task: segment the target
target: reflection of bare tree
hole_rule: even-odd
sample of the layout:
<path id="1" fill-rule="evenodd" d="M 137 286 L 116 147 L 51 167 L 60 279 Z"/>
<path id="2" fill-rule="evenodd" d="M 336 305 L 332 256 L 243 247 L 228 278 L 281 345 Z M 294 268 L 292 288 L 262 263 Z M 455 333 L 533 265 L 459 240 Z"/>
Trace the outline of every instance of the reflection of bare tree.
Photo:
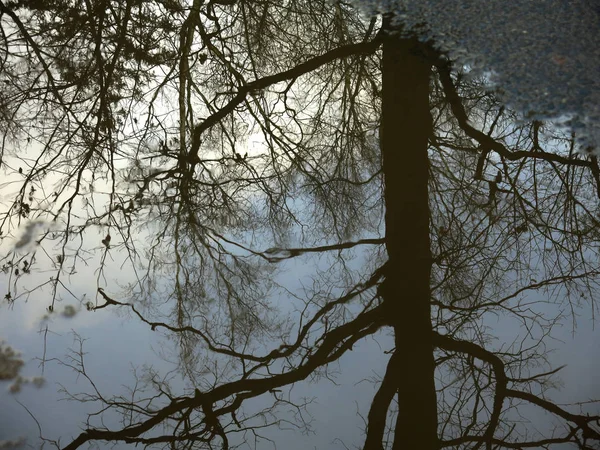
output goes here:
<path id="1" fill-rule="evenodd" d="M 96 389 L 79 349 L 64 363 L 88 379 L 94 390 L 74 399 L 101 404 L 100 413 L 120 412 L 122 428 L 99 427 L 91 415 L 86 430 L 65 447 L 71 449 L 97 440 L 180 448 L 230 445 L 231 436 L 248 442 L 268 426 L 310 426 L 304 407 L 287 394 L 291 386 L 310 377 L 328 376 L 328 367 L 362 339 L 384 328 L 393 331 L 395 347 L 368 413 L 364 449 L 419 447 L 532 447 L 571 442 L 588 449 L 599 443 L 598 418 L 552 404 L 546 395 L 556 369 L 547 368 L 545 342 L 563 312 L 552 304 L 574 307 L 597 292 L 597 200 L 600 184 L 597 160 L 574 153 L 573 136 L 563 136 L 538 122 L 522 123 L 475 80 L 468 79 L 428 45 L 398 33 L 389 17 L 366 20 L 346 4 L 323 2 L 128 2 L 86 1 L 79 7 L 60 1 L 43 6 L 33 2 L 0 3 L 6 33 L 2 43 L 3 69 L 13 100 L 0 105 L 5 140 L 3 167 L 19 191 L 0 220 L 3 236 L 14 234 L 19 223 L 29 220 L 21 250 L 8 252 L 1 260 L 11 288 L 5 298 L 13 303 L 25 281 L 45 266 L 53 265 L 51 313 L 68 286 L 67 275 L 96 257 L 98 294 L 90 309 L 115 308 L 178 341 L 181 371 L 191 386 L 187 392 L 173 392 L 167 379 L 151 371 L 139 375 L 140 385 L 127 397 L 110 398 Z M 300 260 L 315 267 L 313 285 L 300 293 L 279 285 L 277 266 Z M 558 416 L 564 427 L 545 437 L 530 434 L 518 415 L 529 404 Z M 490 317 L 519 323 L 525 332 L 506 345 L 496 345 Z M 135 276 L 120 294 L 109 261 L 120 257 Z M 267 402 L 264 410 L 247 414 L 250 399 Z M 354 251 L 367 261 L 358 270 L 351 266 Z M 17 141 L 35 157 L 14 153 Z M 248 148 L 251 137 L 260 143 L 259 149 Z M 17 79 L 18 63 L 29 68 Z M 294 415 L 279 414 L 292 406 Z"/>

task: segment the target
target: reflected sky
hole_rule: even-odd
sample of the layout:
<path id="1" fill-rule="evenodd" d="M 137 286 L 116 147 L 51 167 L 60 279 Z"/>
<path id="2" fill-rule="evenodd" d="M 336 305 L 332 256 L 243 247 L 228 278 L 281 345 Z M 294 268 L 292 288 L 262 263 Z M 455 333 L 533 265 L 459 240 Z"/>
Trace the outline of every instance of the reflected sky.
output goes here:
<path id="1" fill-rule="evenodd" d="M 205 33 L 180 51 L 189 56 L 178 61 L 181 78 L 173 77 L 162 60 L 144 74 L 160 75 L 140 94 L 133 83 L 116 83 L 124 97 L 100 94 L 104 111 L 68 110 L 69 126 L 46 119 L 60 131 L 43 146 L 48 130 L 30 118 L 37 143 L 12 142 L 4 160 L 0 197 L 8 235 L 2 239 L 0 338 L 23 354 L 22 377 L 45 377 L 42 388 L 24 382 L 19 392 L 9 392 L 16 380 L 0 381 L 0 441 L 25 437 L 30 448 L 38 448 L 40 435 L 63 446 L 85 429 L 85 416 L 103 407 L 85 395 L 117 396 L 160 408 L 170 399 L 192 398 L 242 376 L 257 380 L 311 359 L 330 334 L 379 308 L 385 248 L 384 202 L 396 199 L 384 193 L 379 130 L 382 98 L 380 37 L 374 32 L 378 20 L 365 21 L 340 4 L 333 9 L 323 2 L 317 20 L 297 22 L 315 54 L 331 54 L 330 46 L 352 42 L 361 50 L 329 62 L 299 75 L 283 71 L 298 64 L 297 38 L 287 34 L 288 52 L 276 51 L 249 32 L 228 36 L 236 45 L 204 49 Z M 598 46 L 589 51 L 589 29 L 599 26 L 597 14 L 575 27 L 564 11 L 541 9 L 530 2 L 515 2 L 516 19 L 496 17 L 507 29 L 497 28 L 498 41 L 471 24 L 503 4 L 464 2 L 464 15 L 439 2 L 403 2 L 407 17 L 415 22 L 430 13 L 436 29 L 425 35 L 460 60 L 467 74 L 448 73 L 438 59 L 429 85 L 433 131 L 429 136 L 431 236 L 432 300 L 435 331 L 445 336 L 455 332 L 499 353 L 536 344 L 541 338 L 551 367 L 567 366 L 558 375 L 564 384 L 547 391 L 559 403 L 587 402 L 600 396 L 595 376 L 600 370 L 593 290 L 598 272 L 598 202 L 594 190 L 596 162 L 574 153 L 571 132 L 538 121 L 564 112 L 578 131 L 591 120 L 591 138 L 596 133 Z M 395 345 L 389 320 L 380 330 L 354 344 L 342 357 L 290 387 L 268 392 L 246 403 L 243 425 L 279 421 L 279 427 L 245 430 L 233 414 L 227 430 L 234 445 L 245 441 L 257 448 L 354 448 L 363 445 L 367 414 Z M 549 16 L 557 18 L 570 37 L 581 43 L 581 55 L 567 54 L 573 42 L 561 41 L 550 51 L 526 45 L 542 42 Z M 231 29 L 250 27 L 251 19 L 216 14 L 203 4 L 201 25 L 225 34 L 217 17 L 231 20 Z M 135 417 L 111 413 L 90 416 L 91 425 L 118 429 Z M 523 427 L 547 434 L 555 420 L 527 406 L 530 419 Z M 285 13 L 277 10 L 251 26 L 259 30 L 291 26 Z M 452 370 L 438 353 L 440 393 Z M 248 369 L 265 355 L 280 356 L 271 366 Z M 83 51 L 72 59 L 82 64 L 104 56 Z M 277 82 L 267 83 L 272 68 L 287 75 Z M 527 64 L 535 56 L 540 62 L 536 80 Z M 128 74 L 124 67 L 137 61 L 133 56 L 114 67 Z M 411 355 L 403 354 L 403 370 L 411 371 Z M 190 24 L 174 11 L 172 17 L 182 28 Z M 532 373 L 547 368 L 532 357 Z M 597 404 L 584 404 L 582 411 L 598 413 Z M 67 78 L 74 75 L 59 64 L 56 72 Z M 60 165 L 41 169 L 51 155 Z M 508 110 L 498 97 L 517 107 L 521 114 Z M 298 334 L 302 336 L 295 351 L 286 355 Z M 501 86 L 495 96 L 489 91 L 490 82 Z M 188 334 L 167 331 L 195 326 Z M 216 341 L 220 356 L 206 349 Z M 279 408 L 274 415 L 267 410 L 276 400 Z M 572 85 L 558 95 L 567 77 Z M 161 27 L 174 36 L 173 23 Z M 338 31 L 333 45 L 329 25 Z M 495 73 L 495 64 L 512 70 Z M 195 413 L 209 414 L 204 404 Z M 466 110 L 457 115 L 456 102 Z"/>
<path id="2" fill-rule="evenodd" d="M 85 341 L 85 349 L 88 353 L 86 364 L 95 381 L 104 392 L 114 394 L 124 391 L 123 386 L 133 386 L 132 368 L 151 364 L 164 375 L 174 368 L 156 355 L 161 349 L 160 335 L 137 322 L 119 317 L 111 312 L 83 313 L 69 320 L 61 319 L 54 321 L 47 338 L 33 325 L 25 325 L 39 309 L 29 311 L 16 305 L 10 312 L 3 308 L 0 320 L 0 327 L 3 336 L 23 353 L 26 364 L 22 371 L 23 376 L 41 375 L 40 361 L 46 348 L 46 357 L 62 359 L 77 345 L 71 330 L 77 331 Z M 309 408 L 313 418 L 314 435 L 306 436 L 294 430 L 283 432 L 275 430 L 267 434 L 281 446 L 293 449 L 314 448 L 344 448 L 336 439 L 340 439 L 348 446 L 362 443 L 364 423 L 356 413 L 365 415 L 375 390 L 373 380 L 381 377 L 387 360 L 381 349 L 388 350 L 393 346 L 388 336 L 378 336 L 377 341 L 367 340 L 341 359 L 335 384 L 326 380 L 315 383 L 299 383 L 292 392 L 296 398 L 309 397 L 315 400 Z M 8 392 L 9 381 L 0 382 L 0 440 L 26 437 L 29 444 L 37 448 L 39 433 L 36 422 L 18 402 L 25 406 L 36 417 L 45 438 L 67 440 L 82 431 L 85 414 L 91 410 L 79 402 L 65 400 L 65 394 L 56 393 L 62 383 L 72 392 L 87 391 L 90 385 L 54 360 L 46 364 L 43 373 L 47 383 L 41 390 L 27 384 L 17 395 Z M 577 399 L 584 402 L 600 397 L 600 391 L 595 374 L 600 372 L 597 344 L 600 340 L 600 330 L 593 330 L 593 322 L 586 316 L 579 319 L 575 336 L 567 325 L 551 344 L 554 351 L 550 359 L 554 366 L 566 365 L 559 376 L 565 385 L 551 394 L 559 403 L 568 404 Z M 530 417 L 542 432 L 555 419 L 536 410 Z M 519 330 L 495 327 L 500 340 L 511 341 Z M 181 389 L 183 382 L 175 375 L 173 385 Z M 273 448 L 266 442 L 258 448 Z M 86 318 L 85 314 L 93 314 L 92 320 Z M 119 444 L 114 448 L 129 448 Z"/>

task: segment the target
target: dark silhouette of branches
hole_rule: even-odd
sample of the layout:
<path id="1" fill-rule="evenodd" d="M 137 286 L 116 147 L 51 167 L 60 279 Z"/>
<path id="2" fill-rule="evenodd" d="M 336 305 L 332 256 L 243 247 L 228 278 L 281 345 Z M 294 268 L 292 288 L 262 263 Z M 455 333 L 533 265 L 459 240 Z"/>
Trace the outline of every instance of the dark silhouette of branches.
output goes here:
<path id="1" fill-rule="evenodd" d="M 286 2 L 192 0 L 45 2 L 0 1 L 0 84 L 0 117 L 3 208 L 0 212 L 1 264 L 7 287 L 4 300 L 10 304 L 49 290 L 48 315 L 55 314 L 64 295 L 82 302 L 89 311 L 117 310 L 177 343 L 176 368 L 186 387 L 175 388 L 153 368 L 135 375 L 138 382 L 127 395 L 102 392 L 85 364 L 83 338 L 77 337 L 78 348 L 60 362 L 89 383 L 89 392 L 75 393 L 64 385 L 64 396 L 93 406 L 83 431 L 69 442 L 43 439 L 61 449 L 120 443 L 165 448 L 235 448 L 258 436 L 268 440 L 271 427 L 310 430 L 310 402 L 291 396 L 294 384 L 331 379 L 331 366 L 369 336 L 388 332 L 393 345 L 365 419 L 364 449 L 445 448 L 547 448 L 567 443 L 584 450 L 600 446 L 600 416 L 552 402 L 552 386 L 561 369 L 552 367 L 547 345 L 559 323 L 576 317 L 579 307 L 595 308 L 600 268 L 598 263 L 600 176 L 597 158 L 577 152 L 575 136 L 539 121 L 525 121 L 503 104 L 484 80 L 470 77 L 431 42 L 420 42 L 392 13 L 370 18 L 345 2 L 294 0 Z M 530 431 L 524 418 L 532 407 L 553 415 L 560 425 L 546 434 Z M 80 270 L 95 280 L 85 301 L 68 283 Z M 504 325 L 517 331 L 510 342 L 493 339 Z M 120 416 L 120 426 L 105 426 L 102 418 Z M 262 410 L 248 413 L 259 399 Z"/>

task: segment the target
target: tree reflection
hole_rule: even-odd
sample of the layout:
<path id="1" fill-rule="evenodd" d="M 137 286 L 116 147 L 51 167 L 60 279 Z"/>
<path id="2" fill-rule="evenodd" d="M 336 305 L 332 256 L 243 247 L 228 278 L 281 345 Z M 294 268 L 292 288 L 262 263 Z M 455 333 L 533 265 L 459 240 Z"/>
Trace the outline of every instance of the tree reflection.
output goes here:
<path id="1" fill-rule="evenodd" d="M 4 245 L 5 301 L 11 303 L 50 287 L 49 313 L 53 313 L 79 267 L 94 264 L 97 296 L 87 309 L 129 310 L 132 318 L 178 342 L 178 369 L 189 387 L 175 391 L 164 376 L 151 370 L 137 376 L 140 382 L 128 396 L 107 397 L 98 390 L 84 363 L 83 341 L 63 363 L 89 380 L 92 391 L 70 397 L 97 405 L 100 415 L 121 414 L 121 427 L 98 426 L 91 414 L 85 430 L 64 447 L 75 449 L 89 442 L 111 441 L 175 448 L 228 447 L 251 442 L 265 427 L 290 425 L 307 430 L 306 405 L 287 395 L 295 382 L 329 376 L 329 366 L 364 338 L 384 330 L 392 333 L 395 346 L 368 412 L 364 448 L 546 447 L 567 442 L 589 449 L 600 442 L 599 417 L 555 405 L 546 394 L 557 371 L 548 362 L 546 342 L 556 324 L 597 293 L 599 168 L 595 158 L 576 153 L 574 137 L 539 122 L 527 123 L 501 104 L 482 80 L 471 77 L 435 49 L 403 32 L 392 16 L 365 18 L 345 3 L 301 0 L 276 4 L 269 2 L 197 1 L 114 2 L 89 0 L 81 5 L 58 1 L 42 5 L 30 1 L 0 3 L 3 30 L 1 79 L 8 87 L 0 97 L 4 190 L 12 196 L 1 217 Z M 562 424 L 550 435 L 534 434 L 520 415 L 529 404 L 558 416 Z M 312 281 L 299 287 L 282 276 L 297 260 Z M 492 339 L 502 331 L 491 326 L 491 317 L 503 326 L 518 323 L 523 332 L 506 342 Z M 256 414 L 244 406 L 255 398 L 268 405 Z M 51 267 L 53 277 L 36 285 L 36 275 Z M 291 406 L 296 415 L 281 412 Z"/>

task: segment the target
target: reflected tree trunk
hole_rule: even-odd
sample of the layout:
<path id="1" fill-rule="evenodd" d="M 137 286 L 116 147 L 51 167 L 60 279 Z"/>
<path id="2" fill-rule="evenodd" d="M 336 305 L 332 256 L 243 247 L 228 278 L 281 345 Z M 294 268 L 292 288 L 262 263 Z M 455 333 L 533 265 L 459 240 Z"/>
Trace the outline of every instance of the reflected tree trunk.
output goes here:
<path id="1" fill-rule="evenodd" d="M 436 395 L 434 379 L 434 364 L 430 299 L 431 252 L 429 231 L 430 215 L 428 200 L 428 140 L 431 130 L 431 119 L 429 107 L 429 88 L 431 65 L 418 53 L 418 41 L 390 35 L 383 44 L 382 146 L 385 202 L 386 245 L 389 259 L 386 268 L 386 279 L 381 288 L 383 300 L 389 310 L 395 334 L 396 356 L 390 362 L 400 366 L 395 370 L 399 408 L 395 428 L 394 450 L 415 448 L 426 449 L 438 449 Z"/>
<path id="2" fill-rule="evenodd" d="M 570 310 L 574 321 L 581 302 L 599 298 L 600 172 L 596 158 L 577 154 L 575 136 L 539 122 L 525 123 L 477 78 L 465 76 L 448 54 L 399 32 L 389 16 L 366 17 L 347 2 L 294 0 L 278 2 L 172 0 L 55 2 L 0 2 L 0 25 L 11 32 L 0 38 L 0 168 L 6 179 L 0 187 L 0 274 L 5 304 L 51 293 L 44 322 L 84 306 L 91 311 L 119 309 L 164 338 L 166 375 L 149 363 L 133 370 L 134 384 L 100 390 L 84 361 L 83 337 L 76 335 L 77 347 L 62 360 L 44 357 L 42 363 L 56 361 L 87 381 L 83 392 L 63 392 L 89 408 L 83 431 L 63 448 L 125 444 L 156 448 L 263 448 L 273 437 L 262 430 L 276 428 L 312 434 L 311 402 L 294 386 L 334 381 L 340 357 L 351 363 L 340 375 L 343 385 L 364 377 L 355 367 L 369 363 L 352 346 L 393 330 L 395 347 L 369 409 L 364 450 L 466 448 L 551 448 L 569 443 L 587 450 L 600 442 L 598 403 L 582 402 L 559 408 L 547 395 L 556 385 L 546 342 Z M 554 429 L 533 430 L 537 409 L 556 417 Z M 336 401 L 326 411 L 334 421 L 348 420 Z M 515 329 L 513 340 L 494 341 L 496 331 L 502 336 Z M 39 431 L 43 442 L 61 447 Z M 59 304 L 68 293 L 73 304 Z M 84 277 L 95 280 L 88 292 Z M 16 356 L 5 348 L 4 359 Z"/>

